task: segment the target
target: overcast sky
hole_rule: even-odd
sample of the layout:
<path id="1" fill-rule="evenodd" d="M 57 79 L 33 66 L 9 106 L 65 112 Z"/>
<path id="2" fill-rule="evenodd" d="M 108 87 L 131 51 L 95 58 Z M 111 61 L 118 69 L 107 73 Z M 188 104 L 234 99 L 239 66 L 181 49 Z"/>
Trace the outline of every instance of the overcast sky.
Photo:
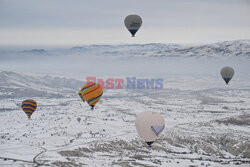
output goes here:
<path id="1" fill-rule="evenodd" d="M 0 0 L 0 45 L 72 45 L 95 44 L 111 44 L 134 43 L 203 43 L 239 39 L 250 39 L 250 0 L 153 0 Z M 129 33 L 124 26 L 124 18 L 129 14 L 137 14 L 142 17 L 143 23 L 135 38 L 131 38 Z"/>

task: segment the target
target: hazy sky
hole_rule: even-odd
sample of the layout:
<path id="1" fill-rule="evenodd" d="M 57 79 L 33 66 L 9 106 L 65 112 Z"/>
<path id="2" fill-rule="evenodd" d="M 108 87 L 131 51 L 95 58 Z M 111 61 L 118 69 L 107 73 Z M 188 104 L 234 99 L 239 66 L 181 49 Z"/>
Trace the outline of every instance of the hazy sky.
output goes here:
<path id="1" fill-rule="evenodd" d="M 153 0 L 0 0 L 0 45 L 71 45 L 94 44 L 111 44 L 134 43 L 202 43 L 238 39 L 250 39 L 250 0 Z M 136 35 L 136 38 L 131 38 L 129 33 L 124 26 L 124 18 L 129 14 L 137 14 L 141 16 L 143 20 L 142 26 Z"/>

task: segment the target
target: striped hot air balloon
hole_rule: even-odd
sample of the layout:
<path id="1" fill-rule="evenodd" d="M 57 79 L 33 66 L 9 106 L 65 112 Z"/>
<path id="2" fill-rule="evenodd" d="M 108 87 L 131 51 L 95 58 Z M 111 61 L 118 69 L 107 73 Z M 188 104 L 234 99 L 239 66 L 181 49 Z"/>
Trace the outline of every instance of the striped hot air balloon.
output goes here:
<path id="1" fill-rule="evenodd" d="M 101 85 L 99 83 L 89 82 L 85 84 L 81 89 L 81 96 L 83 100 L 84 100 L 90 105 L 92 110 L 93 110 L 95 105 L 97 104 L 101 97 L 103 93 L 103 89 Z"/>
<path id="2" fill-rule="evenodd" d="M 28 118 L 30 118 L 33 113 L 36 109 L 37 108 L 37 104 L 36 101 L 29 99 L 25 100 L 22 102 L 22 103 L 21 107 L 26 114 L 27 114 Z"/>

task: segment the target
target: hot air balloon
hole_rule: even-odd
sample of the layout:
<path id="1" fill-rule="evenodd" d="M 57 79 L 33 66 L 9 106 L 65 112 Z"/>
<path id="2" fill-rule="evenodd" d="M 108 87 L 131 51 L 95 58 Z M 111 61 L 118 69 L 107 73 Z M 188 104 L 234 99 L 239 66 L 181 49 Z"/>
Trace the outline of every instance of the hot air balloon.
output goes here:
<path id="1" fill-rule="evenodd" d="M 27 115 L 30 120 L 30 118 L 31 116 L 36 109 L 37 108 L 37 104 L 34 100 L 28 99 L 26 100 L 24 100 L 21 105 L 21 107 L 23 110 Z"/>
<path id="2" fill-rule="evenodd" d="M 221 75 L 223 79 L 226 83 L 227 84 L 228 84 L 230 80 L 231 80 L 234 75 L 234 69 L 232 67 L 226 66 L 227 67 L 223 67 L 220 72 Z"/>
<path id="3" fill-rule="evenodd" d="M 152 143 L 156 140 L 159 135 L 163 130 L 165 126 L 165 122 L 163 117 L 159 114 L 161 113 L 153 112 L 143 112 L 139 114 L 138 114 L 135 122 L 136 128 L 139 135 L 139 136 L 145 140 L 148 146 L 149 151 L 151 148 Z"/>
<path id="4" fill-rule="evenodd" d="M 91 107 L 92 111 L 94 108 L 94 107 L 100 99 L 103 93 L 103 89 L 101 85 L 99 83 L 89 82 L 85 84 L 81 89 L 81 95 L 82 99 L 86 101 Z"/>
<path id="5" fill-rule="evenodd" d="M 124 21 L 125 25 L 128 30 L 132 35 L 132 37 L 135 37 L 136 32 L 138 31 L 142 24 L 142 20 L 140 16 L 136 15 L 128 15 L 125 19 Z"/>

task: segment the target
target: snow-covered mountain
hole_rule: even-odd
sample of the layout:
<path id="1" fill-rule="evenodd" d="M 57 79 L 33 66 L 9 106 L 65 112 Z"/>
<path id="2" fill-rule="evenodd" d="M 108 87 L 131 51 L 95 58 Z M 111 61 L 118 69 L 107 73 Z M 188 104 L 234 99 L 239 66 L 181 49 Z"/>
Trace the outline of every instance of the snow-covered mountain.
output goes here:
<path id="1" fill-rule="evenodd" d="M 168 44 L 155 43 L 145 44 L 133 44 L 111 45 L 91 45 L 79 46 L 73 47 L 69 49 L 48 49 L 36 48 L 29 50 L 9 51 L 4 50 L 0 51 L 0 59 L 4 55 L 8 55 L 12 57 L 19 55 L 26 56 L 46 56 L 79 55 L 87 55 L 91 54 L 92 55 L 105 56 L 128 57 L 190 57 L 205 57 L 203 56 L 212 57 L 235 57 L 233 56 L 242 57 L 250 57 L 250 40 L 237 40 L 233 41 L 227 41 L 210 44 L 196 45 L 190 45 Z"/>
<path id="2" fill-rule="evenodd" d="M 79 87 L 80 88 L 83 84 L 83 82 L 73 79 L 68 79 L 64 77 L 59 78 L 61 77 L 43 76 L 39 76 L 23 74 L 13 72 L 9 71 L 4 71 L 0 72 L 0 89 L 1 91 L 0 98 L 13 97 L 42 97 L 40 96 L 47 97 L 51 97 L 53 96 L 60 97 L 68 93 L 75 93 Z"/>
<path id="3" fill-rule="evenodd" d="M 151 43 L 149 44 L 136 44 L 130 45 L 126 44 L 122 45 L 92 45 L 79 47 L 75 47 L 71 48 L 72 53 L 73 52 L 77 52 L 79 54 L 88 52 L 95 53 L 100 56 L 102 55 L 107 56 L 127 57 L 129 57 L 145 55 L 145 56 L 156 53 L 162 50 L 170 50 L 175 49 L 181 47 L 180 45 L 174 44 L 167 44 L 155 43 Z"/>
<path id="4" fill-rule="evenodd" d="M 171 49 L 167 49 L 157 52 L 159 53 L 154 54 L 154 56 L 160 56 L 164 57 L 171 56 L 188 56 L 199 57 L 203 56 L 212 57 L 228 57 L 232 56 L 232 57 L 236 56 L 241 57 L 250 57 L 250 40 L 239 40 L 235 41 L 228 41 L 211 44 L 202 45 L 198 46 L 180 47 Z"/>
<path id="5" fill-rule="evenodd" d="M 203 56 L 214 57 L 233 56 L 246 57 L 250 57 L 250 40 L 236 40 L 234 41 L 227 41 L 210 44 L 196 45 L 191 45 L 167 44 L 156 43 L 146 44 L 121 45 L 91 45 L 79 47 L 74 47 L 69 50 L 73 53 L 77 52 L 76 53 L 80 54 L 89 52 L 99 54 L 97 55 L 114 56 L 128 57 L 135 56 L 142 56 L 163 57 L 188 56 L 192 56 L 198 57 Z"/>

